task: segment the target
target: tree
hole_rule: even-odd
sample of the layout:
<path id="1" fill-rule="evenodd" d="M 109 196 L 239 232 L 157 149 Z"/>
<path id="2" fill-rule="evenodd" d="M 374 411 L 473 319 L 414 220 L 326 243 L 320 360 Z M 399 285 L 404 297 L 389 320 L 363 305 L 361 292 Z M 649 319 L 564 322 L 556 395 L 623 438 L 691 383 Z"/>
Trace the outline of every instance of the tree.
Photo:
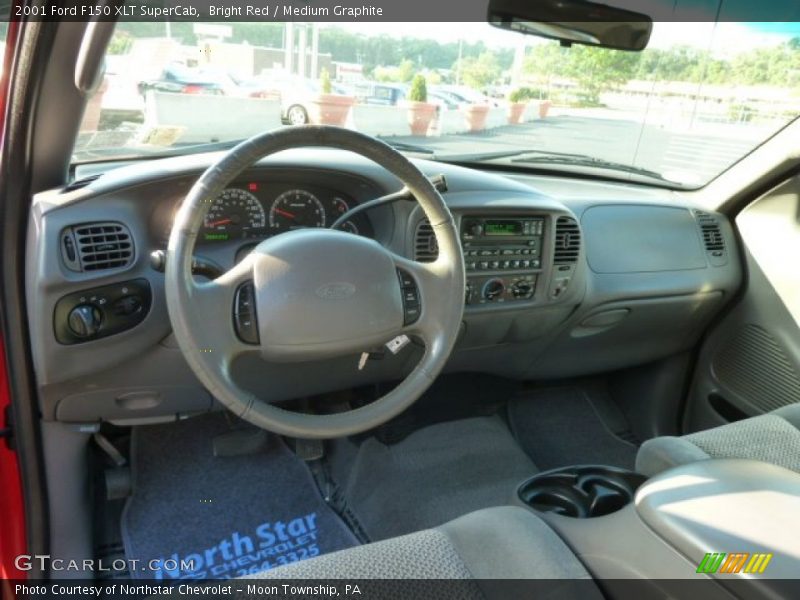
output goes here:
<path id="1" fill-rule="evenodd" d="M 495 83 L 499 78 L 502 72 L 499 62 L 495 54 L 490 51 L 485 51 L 476 58 L 472 57 L 467 57 L 457 62 L 452 66 L 455 71 L 460 73 L 461 79 L 466 85 L 480 90 Z"/>
<path id="2" fill-rule="evenodd" d="M 398 81 L 403 82 L 407 82 L 411 81 L 414 76 L 416 70 L 414 64 L 411 60 L 405 59 L 400 62 L 397 72 Z"/>

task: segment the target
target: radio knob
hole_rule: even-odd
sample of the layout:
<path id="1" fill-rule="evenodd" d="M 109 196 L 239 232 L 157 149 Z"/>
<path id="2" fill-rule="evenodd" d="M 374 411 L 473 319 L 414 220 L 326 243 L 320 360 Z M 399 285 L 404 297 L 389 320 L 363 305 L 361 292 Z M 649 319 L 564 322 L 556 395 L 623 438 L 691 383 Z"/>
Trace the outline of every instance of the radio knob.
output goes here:
<path id="1" fill-rule="evenodd" d="M 480 237 L 483 233 L 483 227 L 481 223 L 477 221 L 473 221 L 467 225 L 467 230 L 470 235 L 476 237 Z"/>
<path id="2" fill-rule="evenodd" d="M 491 279 L 484 284 L 482 292 L 482 296 L 489 301 L 494 301 L 500 298 L 505 290 L 504 282 L 500 279 Z"/>

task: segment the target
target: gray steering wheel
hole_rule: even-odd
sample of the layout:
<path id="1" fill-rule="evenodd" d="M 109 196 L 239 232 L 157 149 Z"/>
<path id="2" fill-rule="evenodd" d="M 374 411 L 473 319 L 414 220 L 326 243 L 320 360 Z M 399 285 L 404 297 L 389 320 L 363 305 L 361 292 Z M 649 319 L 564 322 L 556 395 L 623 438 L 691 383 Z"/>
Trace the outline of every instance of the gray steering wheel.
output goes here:
<path id="1" fill-rule="evenodd" d="M 415 165 L 385 143 L 363 134 L 336 127 L 304 126 L 265 132 L 238 145 L 205 171 L 189 192 L 175 218 L 168 245 L 165 278 L 167 304 L 174 335 L 188 363 L 203 385 L 232 412 L 257 426 L 276 433 L 299 438 L 329 438 L 345 436 L 374 428 L 402 412 L 421 396 L 442 369 L 452 350 L 462 321 L 465 278 L 462 252 L 454 220 L 441 195 Z M 334 147 L 358 153 L 390 171 L 412 192 L 432 225 L 440 252 L 434 263 L 418 263 L 391 252 L 375 241 L 345 232 L 324 229 L 304 229 L 287 232 L 263 241 L 241 262 L 213 281 L 196 282 L 191 269 L 193 247 L 210 203 L 245 170 L 264 157 L 283 150 L 305 146 Z M 421 360 L 405 380 L 384 396 L 361 408 L 325 416 L 291 412 L 265 402 L 238 386 L 231 377 L 231 363 L 244 353 L 257 353 L 268 362 L 308 361 L 358 353 L 384 344 L 401 334 L 420 338 L 425 347 Z M 411 320 L 403 305 L 401 279 L 417 288 L 421 310 Z M 235 325 L 235 314 L 245 303 L 254 324 L 247 342 Z"/>

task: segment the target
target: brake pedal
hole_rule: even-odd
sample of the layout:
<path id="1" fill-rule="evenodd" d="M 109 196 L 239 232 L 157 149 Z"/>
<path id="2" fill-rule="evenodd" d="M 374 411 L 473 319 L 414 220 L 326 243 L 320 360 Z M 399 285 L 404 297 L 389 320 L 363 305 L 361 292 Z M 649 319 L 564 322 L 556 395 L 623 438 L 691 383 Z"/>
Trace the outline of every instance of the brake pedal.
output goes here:
<path id="1" fill-rule="evenodd" d="M 316 461 L 322 459 L 324 455 L 324 445 L 322 440 L 314 439 L 310 439 L 288 438 L 288 441 L 298 458 L 306 462 Z"/>

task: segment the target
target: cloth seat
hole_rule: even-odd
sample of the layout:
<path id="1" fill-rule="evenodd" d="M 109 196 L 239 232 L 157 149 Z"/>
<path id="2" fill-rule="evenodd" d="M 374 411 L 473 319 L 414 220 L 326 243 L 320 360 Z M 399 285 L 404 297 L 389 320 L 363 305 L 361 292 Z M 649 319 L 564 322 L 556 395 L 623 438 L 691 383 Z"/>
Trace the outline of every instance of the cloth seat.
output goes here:
<path id="1" fill-rule="evenodd" d="M 603 598 L 590 575 L 569 548 L 547 524 L 528 510 L 520 507 L 504 506 L 476 511 L 436 528 L 344 550 L 252 575 L 247 579 L 399 579 L 428 580 L 432 579 L 463 580 L 461 585 L 442 587 L 445 596 L 482 598 L 490 596 L 477 580 L 526 579 L 571 580 L 579 588 L 570 588 L 569 582 L 561 585 L 555 597 Z"/>
<path id="2" fill-rule="evenodd" d="M 718 458 L 752 459 L 777 465 L 800 473 L 800 404 L 792 404 L 766 414 L 680 437 L 664 436 L 649 440 L 640 447 L 636 460 L 636 471 L 651 476 L 672 467 L 697 461 Z"/>

